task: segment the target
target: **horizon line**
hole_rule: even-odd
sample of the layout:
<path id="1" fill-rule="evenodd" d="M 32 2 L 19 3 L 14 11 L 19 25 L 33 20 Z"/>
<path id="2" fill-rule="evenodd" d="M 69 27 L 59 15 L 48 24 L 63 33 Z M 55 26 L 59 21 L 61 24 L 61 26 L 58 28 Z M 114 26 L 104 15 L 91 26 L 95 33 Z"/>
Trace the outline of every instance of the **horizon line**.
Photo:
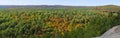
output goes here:
<path id="1" fill-rule="evenodd" d="M 45 4 L 47 5 L 0 5 L 1 6 L 107 6 L 105 5 L 49 5 Z M 120 6 L 120 5 L 112 5 L 115 6 Z M 109 5 L 111 4 L 106 4 Z"/>

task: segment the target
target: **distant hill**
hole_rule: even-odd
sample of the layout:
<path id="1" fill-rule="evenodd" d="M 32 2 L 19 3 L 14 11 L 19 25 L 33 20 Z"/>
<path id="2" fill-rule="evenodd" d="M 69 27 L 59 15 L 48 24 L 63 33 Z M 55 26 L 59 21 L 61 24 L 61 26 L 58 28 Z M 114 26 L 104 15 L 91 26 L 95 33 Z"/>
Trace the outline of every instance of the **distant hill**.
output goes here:
<path id="1" fill-rule="evenodd" d="M 118 6 L 116 5 L 104 5 L 107 6 Z"/>

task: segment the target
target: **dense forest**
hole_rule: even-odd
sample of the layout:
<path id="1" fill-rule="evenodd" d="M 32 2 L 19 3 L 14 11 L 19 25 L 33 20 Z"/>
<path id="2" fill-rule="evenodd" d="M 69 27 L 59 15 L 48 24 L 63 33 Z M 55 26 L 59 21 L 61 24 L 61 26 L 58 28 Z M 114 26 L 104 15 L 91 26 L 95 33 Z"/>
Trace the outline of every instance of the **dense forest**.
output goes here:
<path id="1" fill-rule="evenodd" d="M 0 7 L 0 38 L 90 38 L 100 36 L 105 32 L 112 27 L 120 24 L 120 6 L 108 5 L 106 6 L 85 6 L 87 7 L 83 6 L 79 7 L 80 6 L 73 7 L 75 6 L 42 6 L 38 7 L 40 6 L 32 7 L 33 6 L 27 7 L 28 6 L 24 7 L 25 6 L 21 7 L 11 7 L 13 6 L 9 7 L 10 6 L 6 7 L 3 7 L 5 6 Z"/>

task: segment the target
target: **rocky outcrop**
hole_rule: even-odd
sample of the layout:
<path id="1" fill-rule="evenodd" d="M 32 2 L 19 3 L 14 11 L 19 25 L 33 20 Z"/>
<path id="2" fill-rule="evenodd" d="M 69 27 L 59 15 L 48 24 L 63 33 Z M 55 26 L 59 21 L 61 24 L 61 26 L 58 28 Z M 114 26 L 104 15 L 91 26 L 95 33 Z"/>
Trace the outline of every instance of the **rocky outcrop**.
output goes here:
<path id="1" fill-rule="evenodd" d="M 98 38 L 120 38 L 120 25 L 118 26 L 116 26 L 106 32 L 101 36 L 99 37 L 95 37 Z"/>

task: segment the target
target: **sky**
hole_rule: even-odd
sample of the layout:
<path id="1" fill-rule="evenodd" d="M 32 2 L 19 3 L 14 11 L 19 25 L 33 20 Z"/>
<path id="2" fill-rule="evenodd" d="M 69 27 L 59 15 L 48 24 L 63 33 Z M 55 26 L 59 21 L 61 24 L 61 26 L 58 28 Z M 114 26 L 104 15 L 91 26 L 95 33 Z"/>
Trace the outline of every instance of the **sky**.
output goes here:
<path id="1" fill-rule="evenodd" d="M 0 5 L 65 5 L 78 6 L 95 6 L 108 5 L 119 5 L 120 7 L 120 0 L 0 0 Z"/>

